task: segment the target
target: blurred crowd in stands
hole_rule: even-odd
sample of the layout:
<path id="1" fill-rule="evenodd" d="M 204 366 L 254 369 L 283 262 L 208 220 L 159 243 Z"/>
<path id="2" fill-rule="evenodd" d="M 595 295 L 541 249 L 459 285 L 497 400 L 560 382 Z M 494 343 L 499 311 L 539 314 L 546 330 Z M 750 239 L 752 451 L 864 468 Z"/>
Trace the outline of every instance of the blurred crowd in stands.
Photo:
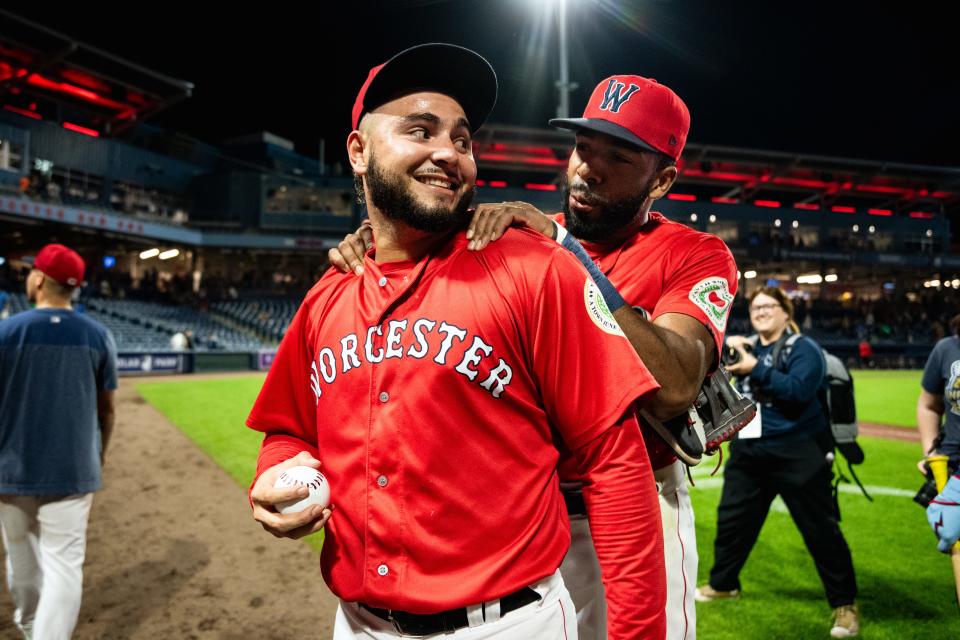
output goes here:
<path id="1" fill-rule="evenodd" d="M 949 332 L 949 320 L 960 311 L 960 299 L 951 293 L 929 289 L 912 300 L 893 295 L 888 299 L 865 301 L 794 298 L 795 318 L 802 331 L 821 341 L 865 341 L 872 344 L 894 342 L 912 344 L 933 344 Z M 738 299 L 732 312 L 728 330 L 730 334 L 749 333 L 750 327 L 745 301 Z"/>
<path id="2" fill-rule="evenodd" d="M 88 271 L 88 279 L 81 290 L 80 299 L 87 307 L 134 322 L 142 315 L 146 328 L 166 332 L 166 340 L 175 332 L 195 328 L 197 346 L 216 350 L 226 344 L 250 347 L 275 345 L 281 338 L 303 296 L 321 273 L 307 277 L 250 268 L 232 277 L 205 275 L 196 288 L 191 274 L 146 270 L 136 283 L 129 273 L 118 268 Z M 795 317 L 801 329 L 848 361 L 852 366 L 905 367 L 921 366 L 931 346 L 949 332 L 949 320 L 960 311 L 960 290 L 931 288 L 908 294 L 891 291 L 882 298 L 870 300 L 835 300 L 794 297 Z M 729 336 L 751 333 L 745 300 L 737 298 L 726 330 Z M 16 270 L 7 265 L 0 269 L 0 290 L 16 294 L 23 292 L 27 269 Z M 137 333 L 137 340 L 148 336 L 142 330 Z M 181 308 L 178 313 L 166 312 L 170 307 Z"/>
<path id="3" fill-rule="evenodd" d="M 80 172 L 63 170 L 58 167 L 47 171 L 32 170 L 29 174 L 20 177 L 17 191 L 23 196 L 46 202 L 86 208 L 101 209 L 161 223 L 182 225 L 190 221 L 186 210 L 186 202 L 179 196 L 120 182 L 114 182 L 108 197 L 104 195 L 101 178 L 84 174 Z"/>

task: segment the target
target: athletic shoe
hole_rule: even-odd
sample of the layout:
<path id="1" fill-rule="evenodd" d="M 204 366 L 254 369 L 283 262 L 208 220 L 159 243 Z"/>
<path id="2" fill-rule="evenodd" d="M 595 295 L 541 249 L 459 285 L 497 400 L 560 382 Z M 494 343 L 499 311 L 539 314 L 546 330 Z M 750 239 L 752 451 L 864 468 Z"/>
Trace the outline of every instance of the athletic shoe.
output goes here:
<path id="1" fill-rule="evenodd" d="M 830 634 L 833 638 L 845 638 L 857 636 L 859 631 L 859 618 L 858 609 L 856 604 L 851 604 L 838 607 L 834 609 L 833 618 L 833 623 Z"/>
<path id="2" fill-rule="evenodd" d="M 695 600 L 701 602 L 707 602 L 715 600 L 730 599 L 737 599 L 740 593 L 739 589 L 735 589 L 728 591 L 718 591 L 708 584 L 705 584 L 695 589 Z"/>

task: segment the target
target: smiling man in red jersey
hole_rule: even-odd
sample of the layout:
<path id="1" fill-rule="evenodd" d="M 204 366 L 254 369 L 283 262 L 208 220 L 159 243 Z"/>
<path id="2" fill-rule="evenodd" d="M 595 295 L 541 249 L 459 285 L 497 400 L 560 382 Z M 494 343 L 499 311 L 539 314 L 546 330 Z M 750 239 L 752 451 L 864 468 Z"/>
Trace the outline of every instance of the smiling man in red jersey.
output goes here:
<path id="1" fill-rule="evenodd" d="M 575 614 L 558 569 L 569 545 L 569 525 L 556 471 L 562 447 L 580 476 L 597 554 L 606 579 L 610 638 L 663 638 L 665 591 L 662 536 L 652 473 L 635 412 L 659 387 L 610 315 L 586 300 L 597 298 L 596 285 L 576 259 L 554 242 L 530 230 L 512 229 L 485 252 L 468 251 L 466 234 L 476 174 L 471 138 L 494 104 L 497 82 L 488 62 L 473 52 L 450 45 L 434 44 L 411 48 L 372 70 L 355 103 L 346 151 L 368 206 L 375 239 L 359 277 L 331 270 L 310 290 L 286 334 L 247 424 L 265 433 L 251 496 L 255 518 L 273 535 L 295 537 L 326 528 L 321 567 L 325 581 L 341 600 L 333 636 L 338 640 L 443 635 L 447 638 L 566 639 L 576 637 Z M 275 504 L 299 496 L 297 490 L 272 488 L 280 472 L 298 463 L 321 468 L 329 481 L 335 513 L 316 507 L 297 514 L 278 514 Z M 569 392 L 594 385 L 592 393 Z"/>

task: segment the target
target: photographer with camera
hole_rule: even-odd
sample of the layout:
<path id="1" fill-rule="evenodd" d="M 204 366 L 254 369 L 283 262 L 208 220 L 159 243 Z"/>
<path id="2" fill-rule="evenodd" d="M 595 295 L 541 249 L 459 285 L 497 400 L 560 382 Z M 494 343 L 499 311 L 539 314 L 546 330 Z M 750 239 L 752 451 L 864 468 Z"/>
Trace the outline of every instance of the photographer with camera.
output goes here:
<path id="1" fill-rule="evenodd" d="M 754 336 L 728 336 L 724 359 L 729 372 L 738 377 L 738 389 L 758 403 L 757 418 L 731 442 L 719 507 L 714 564 L 707 583 L 697 589 L 696 598 L 702 602 L 739 596 L 739 574 L 755 543 L 775 496 L 781 495 L 813 558 L 834 614 L 831 637 L 853 637 L 859 632 L 859 618 L 855 600 L 857 589 L 851 554 L 838 524 L 839 519 L 832 492 L 833 439 L 820 397 L 827 369 L 821 348 L 808 336 L 800 336 L 784 349 L 789 338 L 800 331 L 793 319 L 793 305 L 782 289 L 767 286 L 754 291 L 748 301 Z"/>

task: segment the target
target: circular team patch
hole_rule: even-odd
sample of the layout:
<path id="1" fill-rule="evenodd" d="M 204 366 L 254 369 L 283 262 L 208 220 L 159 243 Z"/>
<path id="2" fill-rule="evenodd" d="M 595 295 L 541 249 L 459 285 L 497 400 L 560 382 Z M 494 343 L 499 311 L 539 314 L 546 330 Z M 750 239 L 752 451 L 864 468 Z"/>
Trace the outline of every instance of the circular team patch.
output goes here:
<path id="1" fill-rule="evenodd" d="M 952 413 L 956 415 L 960 415 L 960 359 L 952 363 L 950 369 L 950 377 L 947 382 L 944 398 Z"/>
<path id="2" fill-rule="evenodd" d="M 703 280 L 696 284 L 689 293 L 689 298 L 696 306 L 702 310 L 716 329 L 722 333 L 725 329 L 728 315 L 734 297 L 730 292 L 727 280 L 721 277 L 712 277 Z"/>
<path id="3" fill-rule="evenodd" d="M 608 334 L 617 335 L 626 337 L 619 325 L 614 318 L 601 294 L 599 289 L 592 279 L 588 276 L 586 279 L 584 287 L 584 300 L 587 313 L 591 320 L 601 329 Z"/>

